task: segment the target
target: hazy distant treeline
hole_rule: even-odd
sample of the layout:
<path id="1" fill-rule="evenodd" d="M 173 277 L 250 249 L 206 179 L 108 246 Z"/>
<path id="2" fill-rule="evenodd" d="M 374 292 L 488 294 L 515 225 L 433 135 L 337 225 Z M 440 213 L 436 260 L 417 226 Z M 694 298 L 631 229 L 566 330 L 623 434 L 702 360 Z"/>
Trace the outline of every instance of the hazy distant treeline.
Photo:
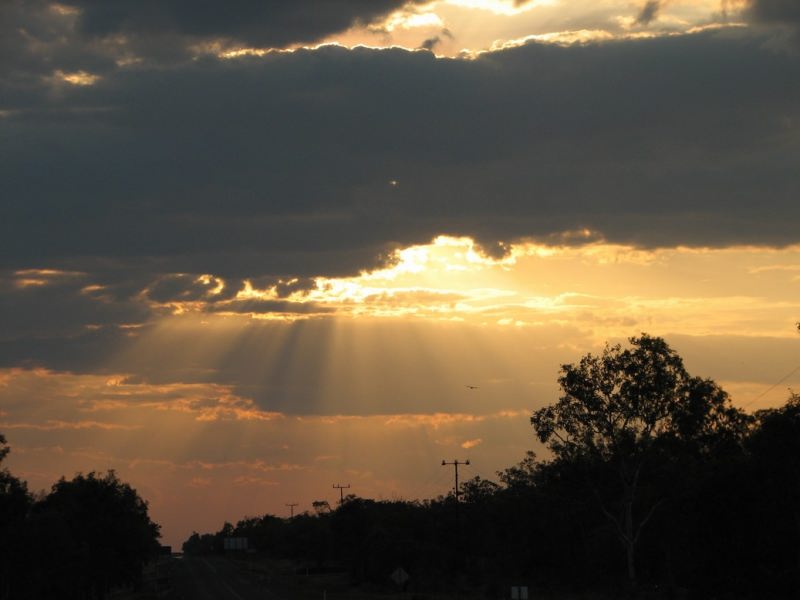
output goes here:
<path id="1" fill-rule="evenodd" d="M 411 589 L 433 589 L 456 585 L 496 594 L 513 584 L 554 591 L 588 590 L 615 595 L 626 590 L 653 597 L 738 598 L 796 598 L 800 587 L 800 396 L 792 395 L 783 407 L 749 414 L 732 407 L 726 394 L 712 381 L 688 375 L 680 359 L 660 338 L 631 338 L 631 348 L 610 347 L 600 356 L 588 355 L 575 365 L 564 365 L 560 379 L 563 395 L 559 402 L 536 412 L 531 419 L 534 431 L 552 452 L 546 461 L 529 454 L 522 462 L 499 473 L 497 483 L 475 477 L 460 485 L 460 503 L 452 496 L 423 501 L 377 501 L 351 496 L 333 510 L 324 502 L 315 502 L 315 512 L 284 519 L 269 515 L 228 524 L 215 534 L 193 534 L 183 545 L 185 553 L 222 553 L 224 537 L 243 536 L 264 556 L 297 560 L 301 565 L 347 568 L 353 581 L 389 584 L 389 575 L 400 565 L 411 575 Z"/>

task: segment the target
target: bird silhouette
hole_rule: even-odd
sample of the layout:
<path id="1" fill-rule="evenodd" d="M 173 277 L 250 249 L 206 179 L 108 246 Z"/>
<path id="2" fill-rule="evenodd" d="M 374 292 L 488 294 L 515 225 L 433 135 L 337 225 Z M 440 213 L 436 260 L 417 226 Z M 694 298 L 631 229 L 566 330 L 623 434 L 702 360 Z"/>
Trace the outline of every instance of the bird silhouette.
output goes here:
<path id="1" fill-rule="evenodd" d="M 478 389 L 479 389 L 479 386 L 472 385 L 466 384 L 465 387 L 471 390 Z"/>

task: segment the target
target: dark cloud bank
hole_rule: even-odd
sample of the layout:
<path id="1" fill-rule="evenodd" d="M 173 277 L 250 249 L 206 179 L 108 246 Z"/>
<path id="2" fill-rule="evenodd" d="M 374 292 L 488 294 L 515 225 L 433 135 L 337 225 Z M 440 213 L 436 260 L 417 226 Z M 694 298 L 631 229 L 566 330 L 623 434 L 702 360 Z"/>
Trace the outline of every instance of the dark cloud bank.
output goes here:
<path id="1" fill-rule="evenodd" d="M 599 230 L 611 240 L 645 245 L 758 243 L 779 245 L 797 241 L 800 60 L 762 48 L 762 39 L 740 33 L 724 32 L 664 39 L 562 48 L 534 44 L 470 61 L 437 60 L 425 52 L 324 49 L 227 61 L 208 59 L 169 69 L 122 69 L 109 74 L 94 85 L 36 89 L 22 102 L 6 101 L 0 128 L 0 176 L 3 182 L 1 261 L 9 268 L 61 265 L 82 268 L 86 259 L 147 260 L 155 272 L 210 272 L 223 275 L 338 274 L 369 265 L 388 246 L 427 240 L 439 233 L 466 234 L 490 241 L 545 235 L 582 227 Z"/>
<path id="2" fill-rule="evenodd" d="M 85 352 L 94 357 L 107 342 L 111 324 L 147 320 L 135 298 L 146 288 L 160 300 L 194 293 L 181 282 L 162 279 L 169 273 L 212 273 L 233 281 L 347 274 L 379 264 L 392 248 L 446 234 L 474 236 L 489 246 L 531 236 L 546 239 L 571 229 L 590 228 L 612 241 L 643 246 L 757 244 L 778 246 L 799 241 L 800 57 L 772 48 L 764 31 L 728 30 L 657 39 L 559 47 L 534 43 L 470 60 L 437 60 L 428 52 L 336 48 L 221 60 L 209 56 L 184 61 L 186 39 L 219 36 L 262 45 L 307 40 L 386 13 L 400 2 L 328 2 L 246 3 L 241 12 L 215 22 L 209 4 L 149 1 L 134 15 L 120 2 L 71 2 L 85 11 L 67 22 L 41 2 L 10 2 L 2 6 L 5 33 L 0 44 L 0 264 L 8 279 L 16 268 L 59 268 L 88 273 L 86 281 L 60 283 L 59 322 L 82 327 L 99 321 Z M 3 363 L 46 355 L 47 334 L 34 316 L 56 297 L 54 288 L 19 290 L 9 278 L 2 288 Z M 162 63 L 147 60 L 118 67 L 114 35 L 128 40 L 175 39 L 181 50 Z M 753 20 L 796 23 L 796 3 L 761 0 L 750 7 Z M 99 74 L 93 86 L 78 86 L 58 81 L 57 71 Z M 102 283 L 111 297 L 97 298 L 81 290 L 90 283 Z M 279 300 L 264 310 L 287 310 Z"/>
<path id="3" fill-rule="evenodd" d="M 795 0 L 752 0 L 747 11 L 747 15 L 754 21 L 788 24 L 800 25 L 800 4 Z"/>
<path id="4" fill-rule="evenodd" d="M 195 39 L 220 38 L 258 47 L 277 47 L 299 42 L 313 42 L 327 35 L 342 31 L 356 23 L 366 24 L 407 4 L 406 0 L 277 0 L 225 0 L 96 0 L 67 0 L 65 4 L 80 10 L 78 24 L 80 32 L 93 37 L 105 37 L 118 34 L 134 37 L 166 35 L 185 36 Z"/>
<path id="5" fill-rule="evenodd" d="M 292 44 L 313 42 L 357 24 L 368 25 L 406 4 L 413 5 L 421 0 L 213 0 L 66 0 L 56 3 L 45 0 L 4 0 L 0 5 L 0 49 L 13 53 L 28 71 L 62 65 L 91 64 L 96 68 L 112 68 L 115 59 L 146 61 L 151 64 L 170 63 L 189 58 L 198 46 L 212 43 L 219 47 L 284 47 Z M 11 62 L 0 59 L 0 68 Z"/>

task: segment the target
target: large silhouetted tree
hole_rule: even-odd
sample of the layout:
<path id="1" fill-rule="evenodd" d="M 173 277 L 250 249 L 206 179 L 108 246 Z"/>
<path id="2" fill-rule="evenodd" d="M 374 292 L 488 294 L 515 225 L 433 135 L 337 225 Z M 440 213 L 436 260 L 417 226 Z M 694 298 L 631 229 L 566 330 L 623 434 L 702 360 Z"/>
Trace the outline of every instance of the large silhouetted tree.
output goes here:
<path id="1" fill-rule="evenodd" d="M 42 562 L 59 571 L 47 583 L 52 589 L 42 591 L 42 596 L 103 598 L 107 590 L 113 586 L 134 583 L 141 574 L 142 566 L 158 549 L 159 526 L 150 520 L 146 503 L 131 486 L 119 480 L 113 470 L 102 476 L 93 472 L 86 475 L 79 474 L 71 480 L 62 479 L 53 485 L 51 492 L 34 506 L 33 533 L 40 541 L 41 551 L 47 553 Z"/>
<path id="2" fill-rule="evenodd" d="M 0 540 L 4 540 L 0 545 L 0 600 L 16 597 L 17 593 L 12 582 L 16 579 L 15 574 L 20 571 L 20 550 L 19 543 L 24 533 L 25 520 L 32 501 L 25 483 L 12 475 L 7 469 L 1 469 L 0 474 Z M 9 449 L 5 437 L 0 433 L 0 464 L 9 453 Z"/>
<path id="3" fill-rule="evenodd" d="M 689 376 L 682 361 L 663 339 L 644 335 L 629 340 L 632 347 L 607 346 L 601 355 L 586 354 L 577 364 L 562 365 L 559 381 L 563 394 L 557 403 L 536 411 L 530 419 L 538 437 L 553 452 L 556 462 L 581 466 L 589 489 L 625 550 L 629 584 L 636 586 L 636 551 L 642 532 L 665 498 L 651 485 L 643 486 L 649 466 L 666 453 L 686 452 L 701 455 L 720 445 L 734 443 L 746 431 L 747 417 L 731 406 L 727 394 L 711 381 Z"/>
<path id="4" fill-rule="evenodd" d="M 800 583 L 800 395 L 793 393 L 785 405 L 779 408 L 760 411 L 756 414 L 758 425 L 748 441 L 748 446 L 753 456 L 760 481 L 761 494 L 768 514 L 779 519 L 780 524 L 774 528 L 773 539 L 782 543 L 776 545 L 780 549 L 775 559 L 780 561 L 792 556 L 794 564 L 785 566 L 796 569 Z"/>

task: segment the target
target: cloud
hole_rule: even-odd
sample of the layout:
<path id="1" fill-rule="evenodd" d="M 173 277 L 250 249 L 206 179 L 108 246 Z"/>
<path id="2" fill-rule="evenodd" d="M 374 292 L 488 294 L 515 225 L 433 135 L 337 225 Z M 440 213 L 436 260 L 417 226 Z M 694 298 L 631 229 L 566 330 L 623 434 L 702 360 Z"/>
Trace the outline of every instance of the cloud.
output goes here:
<path id="1" fill-rule="evenodd" d="M 295 0 L 291 2 L 276 0 L 253 2 L 249 0 L 188 2 L 181 0 L 117 0 L 107 1 L 85 0 L 68 0 L 63 4 L 77 11 L 77 28 L 85 36 L 99 39 L 114 37 L 140 41 L 147 40 L 176 45 L 176 41 L 182 41 L 186 44 L 221 40 L 240 45 L 260 47 L 282 47 L 291 44 L 313 42 L 331 34 L 343 31 L 355 24 L 367 24 L 407 4 L 407 0 Z"/>
<path id="2" fill-rule="evenodd" d="M 657 19 L 659 11 L 662 7 L 662 3 L 661 0 L 647 0 L 636 18 L 635 23 L 641 25 L 648 26 L 653 20 Z"/>
<path id="3" fill-rule="evenodd" d="M 233 480 L 233 484 L 237 486 L 276 486 L 280 485 L 280 482 L 264 478 L 256 477 L 239 476 Z"/>
<path id="4" fill-rule="evenodd" d="M 443 28 L 439 34 L 426 39 L 420 44 L 419 48 L 426 50 L 431 51 L 437 46 L 445 39 L 453 40 L 454 38 L 453 34 L 447 28 Z M 395 182 L 391 185 L 397 185 L 397 182 Z"/>
<path id="5" fill-rule="evenodd" d="M 378 264 L 395 246 L 425 241 L 441 233 L 471 235 L 489 245 L 526 236 L 541 237 L 586 226 L 614 241 L 650 246 L 747 243 L 777 245 L 797 240 L 795 156 L 800 88 L 797 62 L 764 49 L 757 35 L 725 31 L 661 39 L 556 47 L 535 43 L 469 60 L 437 60 L 428 53 L 332 48 L 234 60 L 206 60 L 167 69 L 119 69 L 91 86 L 73 86 L 56 96 L 42 82 L 19 112 L 0 120 L 0 170 L 8 200 L 2 206 L 2 262 L 10 269 L 59 266 L 86 271 L 88 261 L 113 261 L 122 270 L 149 270 L 152 278 L 162 273 L 213 274 L 225 278 L 272 276 L 286 279 L 350 273 Z M 390 178 L 404 183 L 387 187 Z"/>
<path id="6" fill-rule="evenodd" d="M 368 25 L 405 5 L 419 3 L 418 0 L 272 0 L 253 2 L 248 0 L 187 2 L 183 0 L 111 0 L 107 1 L 73 0 L 57 3 L 46 0 L 6 0 L 0 4 L 0 75 L 8 75 L 13 82 L 12 95 L 24 98 L 38 75 L 64 75 L 51 80 L 72 83 L 85 83 L 121 65 L 143 64 L 158 65 L 180 63 L 204 54 L 245 47 L 276 48 L 314 42 L 355 25 Z"/>
<path id="7" fill-rule="evenodd" d="M 6 0 L 0 4 L 0 87 L 5 104 L 25 104 L 36 87 L 46 78 L 51 85 L 69 87 L 70 79 L 78 83 L 116 68 L 115 59 L 120 58 L 117 43 L 85 39 L 75 33 L 76 14 L 64 5 L 44 0 Z"/>
<path id="8" fill-rule="evenodd" d="M 196 276 L 184 274 L 171 274 L 162 276 L 147 288 L 147 298 L 159 303 L 209 300 L 213 301 L 230 300 L 238 290 L 238 286 L 225 285 L 224 281 L 210 275 L 205 275 Z"/>
<path id="9" fill-rule="evenodd" d="M 213 24 L 203 11 L 186 16 L 178 3 L 147 3 L 149 10 L 132 12 L 126 2 L 54 4 L 34 0 L 0 3 L 0 181 L 0 365 L 45 365 L 58 370 L 124 372 L 155 381 L 208 381 L 216 377 L 267 407 L 285 410 L 313 404 L 324 391 L 319 380 L 288 377 L 286 357 L 250 376 L 235 361 L 254 369 L 252 342 L 275 333 L 262 327 L 211 334 L 179 332 L 173 340 L 159 338 L 158 323 L 165 315 L 195 306 L 212 322 L 234 313 L 309 319 L 331 314 L 353 299 L 308 298 L 320 277 L 341 277 L 392 263 L 396 248 L 429 241 L 439 234 L 470 235 L 501 256 L 515 240 L 535 239 L 576 246 L 600 239 L 641 248 L 742 245 L 781 246 L 798 240 L 796 157 L 800 148 L 800 60 L 766 47 L 769 35 L 759 30 L 727 29 L 653 39 L 557 46 L 535 42 L 466 59 L 437 59 L 428 52 L 330 47 L 223 60 L 212 56 L 142 60 L 130 45 L 154 40 L 186 51 L 187 40 L 226 38 L 254 44 L 282 35 L 298 40 L 384 14 L 400 2 L 325 3 L 335 13 L 279 31 L 280 20 L 323 5 L 311 2 L 254 4 Z M 389 313 L 399 305 L 429 316 L 469 300 L 461 291 L 409 289 L 367 294 L 360 309 Z M 794 4 L 760 1 L 749 9 L 758 22 L 795 22 Z M 172 360 L 187 349 L 210 352 L 211 340 L 233 348 L 224 368 L 203 356 Z M 285 335 L 290 348 L 304 336 L 329 336 L 329 324 L 311 323 Z M 510 319 L 506 306 L 487 302 L 475 306 L 488 317 Z M 326 366 L 327 354 L 311 349 L 310 366 Z M 271 295 L 240 297 L 248 284 Z M 384 407 L 355 404 L 347 410 L 382 412 Z M 420 390 L 391 380 L 410 397 Z M 582 319 L 596 319 L 597 310 L 588 308 Z M 119 362 L 133 356 L 129 372 Z M 152 356 L 137 355 L 145 345 Z"/>
<path id="10" fill-rule="evenodd" d="M 441 37 L 437 36 L 425 39 L 420 45 L 420 48 L 425 50 L 432 51 L 441 41 Z"/>
<path id="11" fill-rule="evenodd" d="M 790 54 L 796 58 L 800 55 L 800 4 L 792 0 L 751 0 L 744 12 L 745 17 L 754 25 L 764 29 L 772 35 L 766 44 L 770 48 L 776 51 Z"/>
<path id="12" fill-rule="evenodd" d="M 135 430 L 144 428 L 138 418 L 143 410 L 186 416 L 200 423 L 231 421 L 263 423 L 282 419 L 282 414 L 260 410 L 252 400 L 235 396 L 229 386 L 198 383 L 149 385 L 128 376 L 78 375 L 42 370 L 9 369 L 1 372 L 4 377 L 1 385 L 3 405 L 8 409 L 2 416 L 8 419 L 0 425 L 2 429 L 37 429 L 43 431 L 89 429 L 114 430 Z"/>
<path id="13" fill-rule="evenodd" d="M 245 300 L 212 305 L 206 309 L 210 312 L 216 312 L 250 314 L 264 315 L 277 314 L 289 317 L 295 316 L 332 314 L 336 308 L 325 306 L 311 302 L 296 302 L 283 300 L 263 299 Z"/>
<path id="14" fill-rule="evenodd" d="M 747 13 L 754 21 L 760 22 L 777 24 L 800 25 L 800 4 L 794 0 L 750 0 L 749 7 Z"/>
<path id="15" fill-rule="evenodd" d="M 127 425 L 114 423 L 107 423 L 95 421 L 73 421 L 49 420 L 39 423 L 16 422 L 12 423 L 0 423 L 0 427 L 5 430 L 28 429 L 33 429 L 42 431 L 67 430 L 98 429 L 107 430 L 129 430 L 138 429 L 138 426 Z"/>
<path id="16" fill-rule="evenodd" d="M 98 272 L 91 274 L 50 269 L 28 269 L 12 271 L 0 271 L 0 363 L 25 364 L 46 364 L 60 368 L 85 368 L 85 364 L 101 364 L 110 349 L 139 334 L 152 313 L 150 309 L 134 297 L 143 281 L 138 281 L 135 272 L 110 274 Z M 123 282 L 116 278 L 130 276 L 130 281 Z"/>

